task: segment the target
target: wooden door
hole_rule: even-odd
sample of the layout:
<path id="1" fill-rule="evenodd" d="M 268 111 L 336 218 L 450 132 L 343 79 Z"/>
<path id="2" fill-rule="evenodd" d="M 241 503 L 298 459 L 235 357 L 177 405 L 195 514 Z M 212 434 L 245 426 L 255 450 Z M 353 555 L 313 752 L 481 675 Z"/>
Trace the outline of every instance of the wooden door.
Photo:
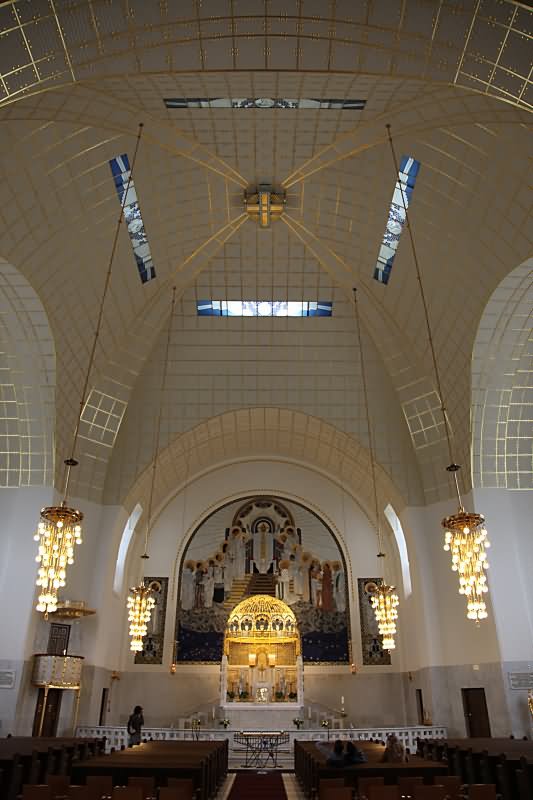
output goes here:
<path id="1" fill-rule="evenodd" d="M 68 650 L 68 645 L 70 633 L 70 625 L 63 624 L 51 623 L 47 650 L 47 654 L 52 655 L 66 655 Z"/>
<path id="2" fill-rule="evenodd" d="M 484 688 L 462 688 L 463 704 L 467 735 L 470 738 L 487 738 L 491 736 L 490 724 Z"/>
<path id="3" fill-rule="evenodd" d="M 49 689 L 46 698 L 46 702 L 40 735 L 44 737 L 54 737 L 57 731 L 62 695 L 62 689 Z M 45 689 L 40 687 L 37 699 L 32 736 L 39 736 L 39 729 L 43 712 L 43 706 L 45 699 Z"/>

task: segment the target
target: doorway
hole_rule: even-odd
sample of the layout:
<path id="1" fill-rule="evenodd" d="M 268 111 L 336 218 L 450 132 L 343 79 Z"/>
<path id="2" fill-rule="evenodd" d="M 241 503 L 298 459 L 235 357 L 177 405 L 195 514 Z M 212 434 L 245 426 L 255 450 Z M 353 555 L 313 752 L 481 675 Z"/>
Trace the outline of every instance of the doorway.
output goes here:
<path id="1" fill-rule="evenodd" d="M 424 708 L 422 690 L 420 689 L 416 689 L 416 698 L 417 710 L 418 724 L 423 726 L 425 717 Z"/>
<path id="2" fill-rule="evenodd" d="M 470 738 L 487 738 L 491 736 L 490 724 L 484 688 L 462 688 L 462 695 L 465 718 L 467 736 Z"/>
<path id="3" fill-rule="evenodd" d="M 62 693 L 62 689 L 49 689 L 46 698 L 46 704 L 43 717 L 43 705 L 45 701 L 45 688 L 40 688 L 38 694 L 34 719 L 32 736 L 52 737 L 56 736 L 61 705 Z M 43 721 L 40 733 L 39 732 L 41 717 Z"/>
<path id="4" fill-rule="evenodd" d="M 100 710 L 99 717 L 99 725 L 101 726 L 105 725 L 106 721 L 106 717 L 108 708 L 109 692 L 109 688 L 103 688 L 102 691 Z"/>

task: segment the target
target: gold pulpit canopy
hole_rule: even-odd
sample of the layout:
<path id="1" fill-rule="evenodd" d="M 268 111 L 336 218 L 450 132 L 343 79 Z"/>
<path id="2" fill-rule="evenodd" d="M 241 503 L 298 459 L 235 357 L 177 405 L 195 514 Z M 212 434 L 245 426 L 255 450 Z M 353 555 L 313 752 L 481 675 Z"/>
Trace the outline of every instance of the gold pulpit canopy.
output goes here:
<path id="1" fill-rule="evenodd" d="M 291 657 L 290 661 L 282 661 L 277 663 L 294 663 L 293 658 L 300 654 L 300 643 L 295 616 L 290 607 L 277 598 L 267 595 L 254 595 L 240 602 L 231 612 L 228 619 L 225 638 L 225 651 L 227 655 L 238 645 L 245 645 L 249 654 L 257 654 L 261 647 L 268 646 L 268 653 L 278 653 L 281 657 L 281 652 L 288 644 Z M 250 663 L 247 655 L 246 660 L 242 659 L 242 663 Z"/>

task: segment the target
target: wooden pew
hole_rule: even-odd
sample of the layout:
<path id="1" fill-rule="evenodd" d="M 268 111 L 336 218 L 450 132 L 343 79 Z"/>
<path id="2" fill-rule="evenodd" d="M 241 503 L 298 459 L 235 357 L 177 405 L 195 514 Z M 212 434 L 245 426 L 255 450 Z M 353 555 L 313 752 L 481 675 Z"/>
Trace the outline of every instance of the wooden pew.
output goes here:
<path id="1" fill-rule="evenodd" d="M 166 786 L 168 777 L 189 778 L 193 780 L 195 791 L 201 800 L 206 800 L 214 795 L 227 773 L 228 761 L 228 740 L 223 741 L 198 741 L 150 742 L 118 752 L 75 763 L 72 770 L 72 783 L 83 783 L 88 775 L 111 775 L 114 785 L 126 785 L 129 777 L 154 777 L 157 785 Z"/>
<path id="2" fill-rule="evenodd" d="M 296 740 L 294 745 L 295 755 L 295 773 L 307 797 L 314 796 L 318 791 L 320 779 L 328 778 L 343 777 L 346 785 L 356 788 L 358 777 L 383 777 L 385 784 L 392 785 L 396 784 L 398 776 L 411 777 L 421 776 L 426 783 L 431 783 L 435 776 L 447 774 L 447 766 L 442 762 L 436 762 L 428 761 L 417 756 L 410 756 L 407 763 L 382 763 L 384 748 L 382 744 L 356 740 L 355 744 L 364 752 L 368 759 L 367 763 L 340 767 L 332 767 L 327 765 L 326 755 L 312 742 Z"/>

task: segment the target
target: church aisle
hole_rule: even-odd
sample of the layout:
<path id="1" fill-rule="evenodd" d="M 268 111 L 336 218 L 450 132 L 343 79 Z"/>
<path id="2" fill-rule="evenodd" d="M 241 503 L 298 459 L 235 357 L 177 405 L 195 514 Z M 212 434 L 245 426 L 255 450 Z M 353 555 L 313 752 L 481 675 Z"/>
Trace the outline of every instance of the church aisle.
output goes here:
<path id="1" fill-rule="evenodd" d="M 269 772 L 265 773 L 251 772 L 240 772 L 237 775 L 228 798 L 228 800 L 249 800 L 254 797 L 254 800 L 288 800 L 282 775 L 278 772 Z M 291 800 L 295 796 L 291 794 Z"/>
<path id="2" fill-rule="evenodd" d="M 304 800 L 305 796 L 298 782 L 294 773 L 283 773 L 282 776 L 286 793 L 287 800 Z"/>

